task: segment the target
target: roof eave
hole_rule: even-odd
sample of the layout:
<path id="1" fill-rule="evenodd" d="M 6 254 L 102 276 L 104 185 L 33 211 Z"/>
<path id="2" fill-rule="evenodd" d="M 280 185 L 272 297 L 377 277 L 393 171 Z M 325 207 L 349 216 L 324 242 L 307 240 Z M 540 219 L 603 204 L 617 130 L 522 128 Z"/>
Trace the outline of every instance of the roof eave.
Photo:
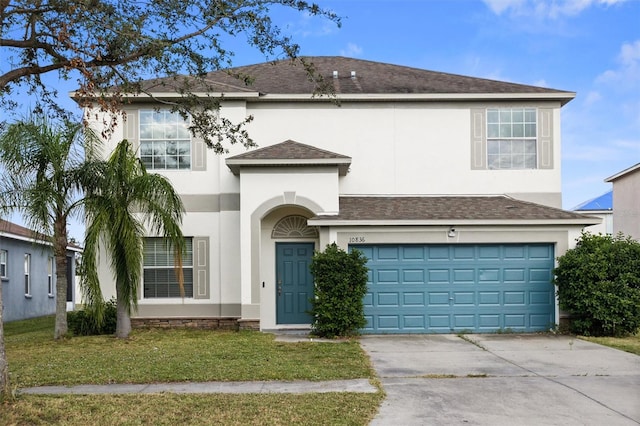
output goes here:
<path id="1" fill-rule="evenodd" d="M 351 158 L 337 159 L 334 158 L 330 159 L 227 159 L 226 162 L 227 165 L 234 175 L 239 175 L 241 167 L 298 167 L 309 166 L 313 167 L 324 166 L 336 166 L 340 176 L 345 176 L 349 169 L 351 162 Z"/>
<path id="2" fill-rule="evenodd" d="M 616 174 L 609 177 L 604 180 L 606 182 L 612 182 L 617 179 L 623 176 L 633 172 L 639 169 L 640 169 L 640 163 L 635 164 L 635 165 L 628 168 Z"/>
<path id="3" fill-rule="evenodd" d="M 262 101 L 307 101 L 320 99 L 329 101 L 334 99 L 341 101 L 454 101 L 458 102 L 465 101 L 502 101 L 506 100 L 531 101 L 557 101 L 564 105 L 572 100 L 576 96 L 576 92 L 553 92 L 549 93 L 364 93 L 346 94 L 342 93 L 329 96 L 319 96 L 306 93 L 278 94 L 280 93 L 268 94 L 258 97 Z"/>
<path id="4" fill-rule="evenodd" d="M 473 220 L 443 219 L 435 220 L 413 219 L 397 219 L 393 220 L 383 219 L 368 219 L 360 220 L 338 219 L 315 217 L 308 220 L 308 226 L 437 226 L 514 226 L 512 225 L 523 226 L 562 225 L 581 226 L 586 226 L 599 224 L 603 221 L 599 218 L 585 216 L 585 218 L 565 219 L 542 219 L 530 220 L 520 219 L 498 220 L 494 219 L 488 220 Z"/>
<path id="5" fill-rule="evenodd" d="M 126 99 L 141 102 L 145 102 L 157 100 L 173 100 L 183 98 L 184 96 L 175 92 L 150 92 L 150 94 L 145 93 L 131 94 L 123 94 L 119 95 Z M 236 99 L 253 99 L 261 97 L 261 92 L 252 91 L 250 92 L 194 92 L 193 95 L 202 98 Z M 73 91 L 68 94 L 76 102 L 82 97 L 77 91 Z M 91 98 L 96 99 L 102 97 L 110 97 L 114 95 L 110 93 L 100 94 L 95 93 Z"/>

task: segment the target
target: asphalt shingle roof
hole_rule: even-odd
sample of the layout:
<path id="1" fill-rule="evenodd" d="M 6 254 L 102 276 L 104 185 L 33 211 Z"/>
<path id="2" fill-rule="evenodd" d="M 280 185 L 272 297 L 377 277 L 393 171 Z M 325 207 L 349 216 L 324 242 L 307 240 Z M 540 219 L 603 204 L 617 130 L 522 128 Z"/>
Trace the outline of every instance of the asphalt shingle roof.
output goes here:
<path id="1" fill-rule="evenodd" d="M 322 56 L 318 57 L 304 57 L 306 61 L 310 62 L 324 79 L 332 82 L 336 94 L 566 94 L 568 102 L 574 96 L 573 92 L 446 73 L 390 64 L 337 56 Z M 282 60 L 232 68 L 208 73 L 205 79 L 211 91 L 216 90 L 220 92 L 258 92 L 262 94 L 314 94 L 315 85 L 309 79 L 302 65 L 290 60 Z M 151 91 L 166 92 L 174 83 L 173 77 L 145 81 L 144 88 Z M 250 76 L 248 85 L 236 75 Z M 333 77 L 336 70 L 338 78 Z M 199 89 L 205 90 L 202 84 Z M 197 82 L 194 90 L 198 89 Z"/>
<path id="2" fill-rule="evenodd" d="M 563 221 L 567 220 L 588 221 L 592 220 L 588 216 L 560 209 L 514 199 L 506 196 L 402 196 L 398 197 L 384 196 L 342 196 L 339 200 L 339 214 L 332 216 L 317 216 L 312 218 L 325 221 L 369 221 L 396 220 L 437 221 L 441 220 L 454 221 L 499 221 L 520 220 L 527 221 L 552 220 Z"/>
<path id="3" fill-rule="evenodd" d="M 291 140 L 288 140 L 283 142 L 237 155 L 226 159 L 226 164 L 234 174 L 238 174 L 240 166 L 254 166 L 263 167 L 286 166 L 337 166 L 339 171 L 340 175 L 344 176 L 348 171 L 349 166 L 351 163 L 351 157 L 346 156 Z"/>
<path id="4" fill-rule="evenodd" d="M 244 159 L 248 160 L 253 159 L 349 159 L 350 157 L 291 140 L 288 140 L 277 144 L 261 148 L 231 157 L 228 159 Z"/>

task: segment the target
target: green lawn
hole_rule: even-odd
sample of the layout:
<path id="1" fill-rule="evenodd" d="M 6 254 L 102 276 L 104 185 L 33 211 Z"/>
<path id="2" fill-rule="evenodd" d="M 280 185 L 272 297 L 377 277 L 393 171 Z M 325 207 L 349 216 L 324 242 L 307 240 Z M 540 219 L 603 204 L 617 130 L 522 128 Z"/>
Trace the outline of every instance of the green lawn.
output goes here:
<path id="1" fill-rule="evenodd" d="M 640 333 L 631 336 L 623 337 L 579 337 L 582 339 L 586 340 L 603 345 L 611 347 L 635 354 L 640 356 Z"/>
<path id="2" fill-rule="evenodd" d="M 256 332 L 223 332 L 199 330 L 135 330 L 127 341 L 107 336 L 74 337 L 57 342 L 53 340 L 53 317 L 5 324 L 5 342 L 13 388 L 43 385 L 55 385 L 200 381 L 288 380 L 330 380 L 375 377 L 368 358 L 355 340 L 336 343 L 303 342 L 299 343 L 276 342 L 273 335 Z M 153 395 L 75 395 L 53 396 L 20 395 L 0 408 L 0 424 L 86 424 L 97 419 L 108 419 L 107 424 L 340 424 L 366 425 L 374 415 L 383 397 L 380 392 L 375 394 L 337 393 L 294 395 L 282 394 L 260 395 L 226 395 L 220 394 L 194 395 L 161 394 Z"/>

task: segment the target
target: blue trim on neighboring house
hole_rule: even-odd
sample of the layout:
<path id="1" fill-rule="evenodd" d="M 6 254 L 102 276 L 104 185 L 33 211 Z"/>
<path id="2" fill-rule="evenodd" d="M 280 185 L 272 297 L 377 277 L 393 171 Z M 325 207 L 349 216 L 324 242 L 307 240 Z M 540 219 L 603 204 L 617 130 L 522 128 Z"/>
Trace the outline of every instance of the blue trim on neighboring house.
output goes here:
<path id="1" fill-rule="evenodd" d="M 572 211 L 592 211 L 613 210 L 613 190 L 612 190 L 600 196 L 584 202 L 573 208 Z"/>

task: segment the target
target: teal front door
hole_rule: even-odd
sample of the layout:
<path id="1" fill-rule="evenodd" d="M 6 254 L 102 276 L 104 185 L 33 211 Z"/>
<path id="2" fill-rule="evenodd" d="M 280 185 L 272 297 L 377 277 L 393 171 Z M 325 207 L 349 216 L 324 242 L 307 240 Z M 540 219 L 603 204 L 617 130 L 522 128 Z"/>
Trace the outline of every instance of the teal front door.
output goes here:
<path id="1" fill-rule="evenodd" d="M 311 317 L 308 312 L 311 308 L 310 298 L 313 297 L 314 287 L 313 278 L 310 272 L 309 268 L 314 248 L 314 243 L 276 243 L 276 302 L 277 306 L 276 319 L 277 324 L 311 324 Z"/>

